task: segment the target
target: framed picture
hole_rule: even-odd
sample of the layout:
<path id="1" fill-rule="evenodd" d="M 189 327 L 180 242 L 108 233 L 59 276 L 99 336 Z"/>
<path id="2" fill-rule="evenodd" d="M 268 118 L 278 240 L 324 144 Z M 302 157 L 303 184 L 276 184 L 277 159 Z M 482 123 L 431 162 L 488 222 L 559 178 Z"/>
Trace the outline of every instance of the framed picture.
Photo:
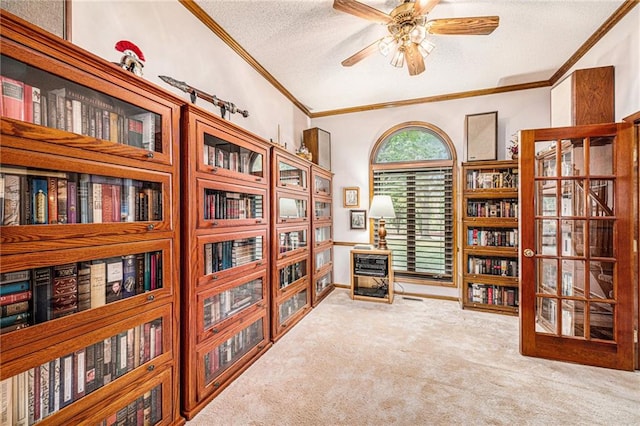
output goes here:
<path id="1" fill-rule="evenodd" d="M 366 230 L 366 210 L 350 210 L 350 229 L 357 229 Z"/>
<path id="2" fill-rule="evenodd" d="M 359 207 L 359 187 L 345 187 L 343 191 L 343 207 Z"/>
<path id="3" fill-rule="evenodd" d="M 466 115 L 465 123 L 466 133 L 466 141 L 467 161 L 490 160 L 497 160 L 497 111 L 492 112 L 469 115 Z"/>

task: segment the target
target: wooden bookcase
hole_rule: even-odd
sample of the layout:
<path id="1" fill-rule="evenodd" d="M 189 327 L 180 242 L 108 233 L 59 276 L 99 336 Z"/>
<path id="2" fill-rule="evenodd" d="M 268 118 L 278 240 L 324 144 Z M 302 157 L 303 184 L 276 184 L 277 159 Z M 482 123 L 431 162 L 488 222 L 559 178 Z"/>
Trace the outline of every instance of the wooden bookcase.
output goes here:
<path id="1" fill-rule="evenodd" d="M 182 272 L 183 292 L 182 337 L 183 354 L 182 383 L 183 414 L 189 420 L 270 347 L 269 287 L 270 219 L 270 144 L 256 136 L 193 105 L 184 105 L 183 110 L 182 178 L 183 244 Z"/>
<path id="2" fill-rule="evenodd" d="M 3 315 L 0 336 L 0 376 L 3 392 L 13 392 L 7 412 L 13 424 L 100 424 L 143 414 L 152 424 L 181 424 L 178 384 L 179 253 L 178 163 L 180 99 L 102 59 L 1 10 L 1 71 L 6 90 L 2 102 L 0 168 L 3 196 L 0 235 L 0 290 L 5 301 L 24 300 L 2 306 L 25 311 L 15 316 Z"/>
<path id="3" fill-rule="evenodd" d="M 463 163 L 463 228 L 461 242 L 463 258 L 462 302 L 463 308 L 517 315 L 519 299 L 518 260 L 518 162 L 510 161 L 487 161 Z"/>
<path id="4" fill-rule="evenodd" d="M 334 289 L 333 276 L 333 236 L 332 213 L 333 209 L 332 196 L 332 173 L 314 164 L 311 166 L 312 202 L 313 213 L 312 218 L 312 241 L 311 245 L 312 267 L 312 303 L 314 307 Z"/>
<path id="5" fill-rule="evenodd" d="M 394 293 L 393 289 L 394 285 L 394 281 L 392 253 L 390 250 L 369 250 L 353 249 L 351 252 L 351 289 L 350 293 L 353 300 L 362 300 L 369 301 L 393 303 Z"/>
<path id="6" fill-rule="evenodd" d="M 271 308 L 272 312 L 271 323 L 273 341 L 277 340 L 310 311 L 312 291 L 311 284 L 312 272 L 311 251 L 309 247 L 311 228 L 310 163 L 275 145 L 272 149 L 272 228 L 273 248 L 271 252 Z"/>

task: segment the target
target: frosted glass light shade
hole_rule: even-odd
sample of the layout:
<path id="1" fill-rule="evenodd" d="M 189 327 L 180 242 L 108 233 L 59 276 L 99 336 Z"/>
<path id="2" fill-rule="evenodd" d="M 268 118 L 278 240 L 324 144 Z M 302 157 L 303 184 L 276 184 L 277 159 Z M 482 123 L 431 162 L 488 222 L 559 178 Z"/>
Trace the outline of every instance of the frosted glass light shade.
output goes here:
<path id="1" fill-rule="evenodd" d="M 369 214 L 370 218 L 396 218 L 395 213 L 391 197 L 387 195 L 375 195 L 373 198 L 370 209 Z"/>

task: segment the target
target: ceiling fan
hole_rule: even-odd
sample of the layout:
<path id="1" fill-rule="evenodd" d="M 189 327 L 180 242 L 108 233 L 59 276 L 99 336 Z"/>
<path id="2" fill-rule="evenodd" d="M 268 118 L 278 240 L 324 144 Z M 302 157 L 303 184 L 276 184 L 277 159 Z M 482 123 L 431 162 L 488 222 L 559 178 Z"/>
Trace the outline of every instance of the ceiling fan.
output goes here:
<path id="1" fill-rule="evenodd" d="M 390 34 L 378 40 L 343 61 L 342 65 L 347 67 L 355 64 L 377 51 L 386 56 L 393 52 L 391 66 L 402 67 L 406 61 L 410 75 L 418 75 L 425 70 L 424 58 L 432 51 L 435 46 L 425 38 L 427 34 L 443 35 L 488 35 L 499 26 L 499 16 L 492 16 L 436 19 L 428 20 L 427 15 L 441 0 L 405 0 L 388 14 L 355 0 L 334 0 L 333 8 L 340 11 L 374 22 L 385 24 Z"/>

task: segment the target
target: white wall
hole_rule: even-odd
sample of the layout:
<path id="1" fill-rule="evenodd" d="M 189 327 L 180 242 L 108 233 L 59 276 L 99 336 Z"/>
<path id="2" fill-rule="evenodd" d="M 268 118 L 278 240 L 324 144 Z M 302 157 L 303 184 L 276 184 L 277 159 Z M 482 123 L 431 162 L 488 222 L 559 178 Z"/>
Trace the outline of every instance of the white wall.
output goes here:
<path id="1" fill-rule="evenodd" d="M 331 133 L 332 145 L 332 169 L 334 173 L 334 240 L 338 242 L 369 242 L 369 231 L 360 231 L 350 230 L 349 221 L 349 209 L 343 208 L 342 188 L 356 186 L 361 190 L 361 209 L 369 209 L 369 157 L 372 147 L 384 132 L 400 123 L 411 121 L 422 121 L 435 125 L 447 134 L 454 144 L 458 163 L 466 160 L 464 127 L 465 115 L 493 111 L 498 111 L 498 159 L 505 159 L 505 142 L 519 129 L 549 127 L 549 87 L 530 90 L 402 107 L 318 118 L 312 120 L 312 126 L 317 126 Z M 341 284 L 349 284 L 349 246 L 336 246 L 334 251 L 335 269 L 334 282 Z M 405 290 L 415 293 L 425 293 L 445 296 L 458 297 L 458 290 L 421 286 L 417 287 L 403 284 Z"/>
<path id="2" fill-rule="evenodd" d="M 187 94 L 164 83 L 157 75 L 167 75 L 187 83 L 218 98 L 235 103 L 238 107 L 249 111 L 249 118 L 244 118 L 238 114 L 226 115 L 229 120 L 268 140 L 278 141 L 278 128 L 281 144 L 287 143 L 287 148 L 292 151 L 300 145 L 302 131 L 310 126 L 308 117 L 219 39 L 190 12 L 176 0 L 91 0 L 72 0 L 72 42 L 77 45 L 111 62 L 119 62 L 121 55 L 114 47 L 119 40 L 129 40 L 141 49 L 145 57 L 143 77 L 187 99 Z M 220 115 L 220 110 L 207 102 L 197 100 L 198 105 Z"/>
<path id="3" fill-rule="evenodd" d="M 636 6 L 568 71 L 564 77 L 577 69 L 613 65 L 615 69 L 615 119 L 618 123 L 625 117 L 640 111 L 640 7 Z"/>

